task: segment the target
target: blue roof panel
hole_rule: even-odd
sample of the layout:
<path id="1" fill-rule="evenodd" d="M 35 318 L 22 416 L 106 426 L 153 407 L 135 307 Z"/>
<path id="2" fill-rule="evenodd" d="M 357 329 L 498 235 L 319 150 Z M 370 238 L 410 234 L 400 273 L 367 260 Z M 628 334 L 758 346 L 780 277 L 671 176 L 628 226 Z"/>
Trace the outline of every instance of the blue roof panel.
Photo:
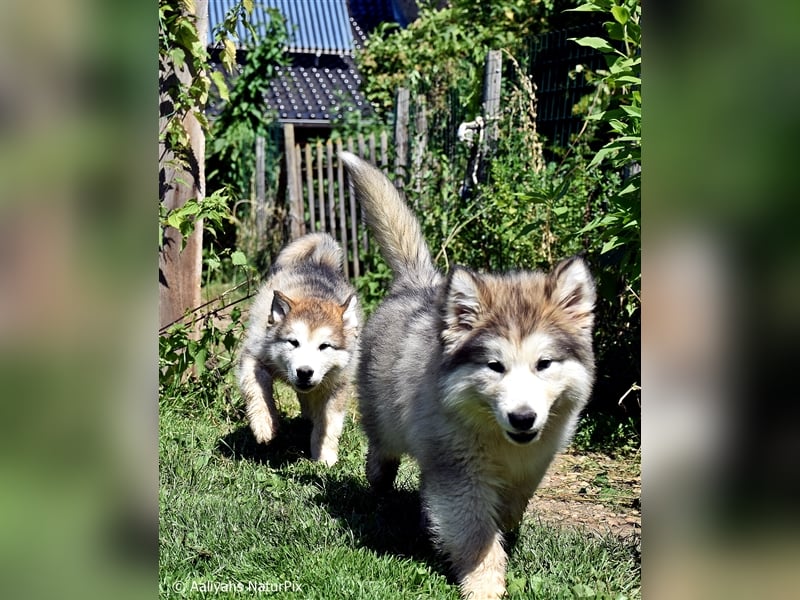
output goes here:
<path id="1" fill-rule="evenodd" d="M 346 0 L 256 0 L 251 18 L 257 30 L 261 29 L 256 24 L 268 22 L 269 17 L 265 9 L 272 8 L 278 10 L 285 18 L 289 36 L 288 50 L 292 52 L 318 54 L 351 54 L 353 49 L 353 35 L 350 23 Z M 209 44 L 213 44 L 213 31 L 218 24 L 224 21 L 225 15 L 237 2 L 233 0 L 209 0 Z M 241 40 L 250 39 L 241 25 L 237 30 Z"/>

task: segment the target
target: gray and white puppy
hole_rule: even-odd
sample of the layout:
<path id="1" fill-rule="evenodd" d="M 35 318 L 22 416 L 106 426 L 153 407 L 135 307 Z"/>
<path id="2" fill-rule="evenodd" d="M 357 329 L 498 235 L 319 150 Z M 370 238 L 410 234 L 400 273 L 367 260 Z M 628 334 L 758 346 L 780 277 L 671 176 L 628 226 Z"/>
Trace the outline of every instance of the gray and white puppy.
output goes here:
<path id="1" fill-rule="evenodd" d="M 418 462 L 421 474 L 420 496 L 434 542 L 451 564 L 464 598 L 498 598 L 504 594 L 506 557 L 501 534 L 518 526 L 528 503 L 553 458 L 570 441 L 578 416 L 590 396 L 594 378 L 592 335 L 595 288 L 585 261 L 575 257 L 560 262 L 551 272 L 519 271 L 503 274 L 482 274 L 456 266 L 446 277 L 436 269 L 416 218 L 388 179 L 378 169 L 346 151 L 339 156 L 346 167 L 369 226 L 394 276 L 387 296 L 367 322 L 362 333 L 357 385 L 362 424 L 368 438 L 367 477 L 373 487 L 384 491 L 392 486 L 402 455 L 410 455 Z"/>

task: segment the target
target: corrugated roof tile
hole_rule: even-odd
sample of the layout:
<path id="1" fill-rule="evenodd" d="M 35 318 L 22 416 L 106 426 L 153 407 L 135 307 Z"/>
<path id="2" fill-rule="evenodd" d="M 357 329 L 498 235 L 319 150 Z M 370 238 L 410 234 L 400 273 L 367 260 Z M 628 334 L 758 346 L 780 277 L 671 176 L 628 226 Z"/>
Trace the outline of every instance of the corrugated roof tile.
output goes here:
<path id="1" fill-rule="evenodd" d="M 318 54 L 351 54 L 354 47 L 354 37 L 346 0 L 263 0 L 255 3 L 252 18 L 258 32 L 258 24 L 268 22 L 269 16 L 265 9 L 277 9 L 286 20 L 289 37 L 288 51 L 292 52 Z M 213 32 L 216 26 L 224 21 L 226 13 L 236 5 L 236 0 L 209 0 L 209 44 L 213 44 Z M 249 35 L 244 27 L 238 26 L 237 32 L 241 40 L 249 40 Z"/>

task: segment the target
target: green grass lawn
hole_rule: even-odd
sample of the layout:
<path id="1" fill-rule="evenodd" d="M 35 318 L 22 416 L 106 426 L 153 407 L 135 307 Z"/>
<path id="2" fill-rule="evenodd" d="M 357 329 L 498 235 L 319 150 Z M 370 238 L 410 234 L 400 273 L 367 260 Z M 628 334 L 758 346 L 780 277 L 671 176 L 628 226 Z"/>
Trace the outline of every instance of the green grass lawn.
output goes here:
<path id="1" fill-rule="evenodd" d="M 193 597 L 238 598 L 259 596 L 318 599 L 361 598 L 365 600 L 419 598 L 458 599 L 457 590 L 445 565 L 433 551 L 420 524 L 416 468 L 411 462 L 403 462 L 395 491 L 381 500 L 371 494 L 363 474 L 366 440 L 353 418 L 349 416 L 342 439 L 339 462 L 332 469 L 308 460 L 310 425 L 297 417 L 298 408 L 292 394 L 281 388 L 281 407 L 286 418 L 278 437 L 268 448 L 254 443 L 239 406 L 238 395 L 227 382 L 207 401 L 208 393 L 193 393 L 186 389 L 162 394 L 160 405 L 160 556 L 159 573 L 161 598 Z M 540 525 L 532 518 L 523 522 L 510 551 L 508 586 L 509 598 L 639 598 L 640 568 L 630 549 L 614 538 Z"/>

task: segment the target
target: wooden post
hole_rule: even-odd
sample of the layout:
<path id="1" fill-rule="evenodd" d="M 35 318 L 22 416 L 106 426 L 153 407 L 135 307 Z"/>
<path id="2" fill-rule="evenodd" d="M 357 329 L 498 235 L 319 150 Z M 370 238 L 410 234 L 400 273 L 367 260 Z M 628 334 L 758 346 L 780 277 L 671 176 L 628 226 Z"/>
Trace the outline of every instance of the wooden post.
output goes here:
<path id="1" fill-rule="evenodd" d="M 202 243 L 202 221 L 198 220 L 192 233 L 185 241 L 177 229 L 166 227 L 162 232 L 162 243 L 159 252 L 159 316 L 160 328 L 181 318 L 187 311 L 201 304 Z M 191 110 L 183 120 L 182 124 L 187 133 L 192 154 L 187 171 L 171 166 L 175 155 L 168 151 L 164 142 L 159 141 L 159 199 L 168 210 L 178 209 L 193 197 L 202 202 L 205 194 L 205 135 L 202 127 Z M 159 130 L 163 132 L 174 110 L 168 90 L 175 77 L 184 85 L 191 81 L 191 75 L 186 67 L 180 68 L 166 61 L 159 64 Z M 196 31 L 200 40 L 206 40 L 208 27 L 208 0 L 195 0 Z M 181 250 L 182 241 L 186 243 Z"/>
<path id="2" fill-rule="evenodd" d="M 482 154 L 484 158 L 490 155 L 494 152 L 499 133 L 500 106 L 502 63 L 502 55 L 500 51 L 493 50 L 488 52 L 485 68 L 483 95 L 483 106 L 484 120 L 486 129 Z M 485 169 L 485 162 L 481 169 L 482 173 Z"/>
<path id="3" fill-rule="evenodd" d="M 409 117 L 409 90 L 405 88 L 399 88 L 397 92 L 396 107 L 395 132 L 395 148 L 396 152 L 395 161 L 395 184 L 399 189 L 403 189 L 405 182 L 406 169 L 408 164 L 408 139 Z"/>
<path id="4" fill-rule="evenodd" d="M 283 128 L 284 136 L 284 151 L 286 166 L 286 172 L 290 234 L 290 240 L 297 239 L 301 234 L 302 215 L 297 214 L 297 205 L 302 203 L 299 185 L 300 179 L 298 173 L 297 157 L 295 146 L 294 126 L 291 124 L 284 124 Z"/>

